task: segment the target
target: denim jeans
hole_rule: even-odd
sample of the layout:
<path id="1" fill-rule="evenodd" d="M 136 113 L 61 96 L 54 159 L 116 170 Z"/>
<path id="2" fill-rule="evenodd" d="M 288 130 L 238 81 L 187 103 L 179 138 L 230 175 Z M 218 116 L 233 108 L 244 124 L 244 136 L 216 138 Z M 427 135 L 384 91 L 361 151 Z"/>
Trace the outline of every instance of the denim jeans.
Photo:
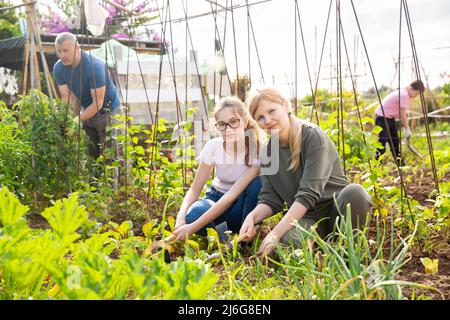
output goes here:
<path id="1" fill-rule="evenodd" d="M 120 129 L 113 128 L 111 134 L 116 138 L 106 139 L 106 127 L 110 124 L 115 124 L 121 122 L 114 117 L 118 114 L 122 115 L 121 105 L 111 112 L 103 113 L 98 112 L 91 118 L 83 122 L 83 129 L 86 133 L 89 138 L 88 148 L 88 152 L 90 156 L 96 159 L 101 155 L 101 146 L 107 141 L 109 141 L 109 144 L 114 144 L 115 153 L 117 154 L 117 136 L 121 133 Z M 107 147 L 111 147 L 111 145 L 107 145 Z"/>
<path id="2" fill-rule="evenodd" d="M 252 181 L 242 193 L 228 209 L 212 222 L 200 229 L 197 233 L 201 235 L 206 235 L 206 228 L 213 228 L 224 221 L 226 221 L 229 230 L 235 233 L 239 232 L 243 222 L 246 217 L 256 206 L 258 201 L 258 197 L 261 187 L 261 180 L 259 176 Z M 207 190 L 205 198 L 197 201 L 191 205 L 186 214 L 186 223 L 190 224 L 198 219 L 221 198 L 224 194 L 212 186 Z"/>

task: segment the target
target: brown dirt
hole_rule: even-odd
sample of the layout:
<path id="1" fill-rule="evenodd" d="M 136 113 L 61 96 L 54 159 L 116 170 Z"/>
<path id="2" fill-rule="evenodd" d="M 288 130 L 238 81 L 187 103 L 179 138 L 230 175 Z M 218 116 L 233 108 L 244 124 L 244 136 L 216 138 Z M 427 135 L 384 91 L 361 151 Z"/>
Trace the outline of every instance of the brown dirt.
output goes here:
<path id="1" fill-rule="evenodd" d="M 417 174 L 417 176 L 413 177 L 410 183 L 405 184 L 406 190 L 407 195 L 418 201 L 422 205 L 426 206 L 430 206 L 434 203 L 426 200 L 430 198 L 430 193 L 436 189 L 436 184 L 430 169 L 426 169 Z M 447 172 L 441 181 L 437 181 L 440 183 L 444 181 L 450 181 L 450 172 Z M 433 195 L 430 199 L 436 199 Z"/>
<path id="2" fill-rule="evenodd" d="M 33 214 L 28 214 L 26 217 L 29 227 L 33 229 L 48 229 L 51 227 L 50 226 L 46 219 L 40 214 L 36 213 L 31 213 Z"/>
<path id="3" fill-rule="evenodd" d="M 420 295 L 431 296 L 434 300 L 443 298 L 450 301 L 450 246 L 448 242 L 446 247 L 430 254 L 422 252 L 420 249 L 415 248 L 411 251 L 412 257 L 410 261 L 405 266 L 397 278 L 400 280 L 409 281 L 431 286 L 438 289 L 442 292 L 443 297 L 437 292 L 428 290 L 407 288 L 403 291 L 407 297 L 411 297 L 413 290 L 416 298 Z M 425 257 L 432 259 L 439 259 L 438 272 L 435 274 L 425 274 L 425 268 L 419 259 Z M 442 241 L 446 241 L 446 239 L 442 239 Z"/>
<path id="4" fill-rule="evenodd" d="M 446 300 L 450 300 L 450 240 L 443 230 L 441 233 L 433 235 L 432 239 L 428 240 L 427 248 L 423 248 L 421 243 L 414 245 L 410 252 L 411 256 L 409 260 L 402 269 L 397 278 L 399 280 L 413 282 L 431 286 L 441 291 Z M 430 196 L 431 192 L 436 188 L 435 182 L 430 169 L 426 169 L 418 172 L 412 176 L 411 183 L 405 184 L 407 195 L 418 201 L 422 206 L 433 207 L 433 202 L 429 199 L 434 200 L 435 196 Z M 403 290 L 406 297 L 411 298 L 413 294 L 416 299 L 422 294 L 433 299 L 442 299 L 441 294 L 435 291 L 407 287 Z M 425 268 L 419 259 L 426 257 L 439 260 L 438 272 L 435 274 L 425 274 Z M 369 232 L 369 238 L 374 239 L 376 234 L 375 227 L 371 226 Z M 384 252 L 389 253 L 390 243 L 388 238 L 384 247 Z M 447 172 L 441 181 L 450 181 L 450 172 Z M 397 176 L 397 172 L 393 173 L 393 177 Z"/>

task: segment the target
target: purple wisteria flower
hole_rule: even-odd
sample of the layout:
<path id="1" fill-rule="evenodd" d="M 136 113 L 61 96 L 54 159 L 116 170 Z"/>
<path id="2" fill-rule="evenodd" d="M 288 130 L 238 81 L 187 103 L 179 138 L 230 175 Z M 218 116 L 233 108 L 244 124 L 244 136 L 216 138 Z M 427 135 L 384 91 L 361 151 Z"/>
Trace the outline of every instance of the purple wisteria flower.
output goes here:
<path id="1" fill-rule="evenodd" d="M 110 4 L 106 4 L 105 9 L 110 13 L 106 19 L 106 24 L 109 29 L 108 33 L 112 34 L 111 38 L 120 39 L 128 39 L 132 38 L 137 39 L 142 38 L 143 34 L 134 34 L 130 37 L 130 32 L 126 22 L 130 14 Z M 65 8 L 63 11 L 67 17 L 64 17 L 52 10 L 50 6 L 47 6 L 46 14 L 41 16 L 40 24 L 43 30 L 48 33 L 53 34 L 70 31 L 72 28 L 68 18 L 71 14 Z M 150 0 L 143 0 L 139 1 L 133 0 L 111 0 L 119 5 L 131 9 L 131 7 L 135 13 L 147 14 L 156 11 L 156 8 L 153 8 Z M 161 36 L 155 31 L 151 29 L 151 34 L 149 37 L 151 41 L 157 41 L 161 42 Z M 139 23 L 143 23 L 140 15 L 138 15 L 139 19 Z M 133 8 L 130 6 L 133 2 Z"/>
<path id="2" fill-rule="evenodd" d="M 53 34 L 69 31 L 69 29 L 66 24 L 65 22 L 60 15 L 52 11 L 52 10 L 49 5 L 48 7 L 47 5 L 47 10 L 48 14 L 46 15 L 41 15 L 40 23 L 41 27 L 44 31 L 48 33 Z"/>
<path id="3" fill-rule="evenodd" d="M 115 33 L 117 34 L 112 34 L 111 37 L 115 39 L 124 39 L 129 40 L 130 38 L 131 37 L 127 34 L 119 33 Z"/>

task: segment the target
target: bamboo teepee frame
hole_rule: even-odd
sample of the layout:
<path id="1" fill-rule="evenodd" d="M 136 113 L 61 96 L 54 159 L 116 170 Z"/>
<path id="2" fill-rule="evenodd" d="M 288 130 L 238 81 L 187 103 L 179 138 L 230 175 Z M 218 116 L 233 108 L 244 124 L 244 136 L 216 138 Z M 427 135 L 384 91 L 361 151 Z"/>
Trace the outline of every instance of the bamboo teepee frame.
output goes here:
<path id="1" fill-rule="evenodd" d="M 40 78 L 40 72 L 38 60 L 38 53 L 40 56 L 44 73 L 44 77 L 48 90 L 49 98 L 57 97 L 57 91 L 47 64 L 42 47 L 41 37 L 39 27 L 37 22 L 37 18 L 35 5 L 36 1 L 24 0 L 22 5 L 26 7 L 27 23 L 27 27 L 25 48 L 24 55 L 25 55 L 23 73 L 23 89 L 22 93 L 25 94 L 30 89 L 37 89 L 42 90 Z"/>

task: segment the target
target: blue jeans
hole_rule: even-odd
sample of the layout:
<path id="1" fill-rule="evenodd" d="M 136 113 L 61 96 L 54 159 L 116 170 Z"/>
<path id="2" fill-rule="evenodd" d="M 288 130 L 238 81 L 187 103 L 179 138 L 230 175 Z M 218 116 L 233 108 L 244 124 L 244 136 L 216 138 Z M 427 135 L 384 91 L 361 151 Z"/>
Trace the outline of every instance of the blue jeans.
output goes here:
<path id="1" fill-rule="evenodd" d="M 197 233 L 201 235 L 206 235 L 206 228 L 213 228 L 224 221 L 226 221 L 229 230 L 235 233 L 239 232 L 243 222 L 246 217 L 256 206 L 258 201 L 258 197 L 261 187 L 261 180 L 259 176 L 251 182 L 238 198 L 228 209 L 212 222 L 208 224 L 198 231 Z M 190 206 L 186 215 L 186 223 L 190 224 L 198 219 L 222 197 L 225 193 L 220 192 L 212 186 L 207 190 L 205 198 L 197 201 Z"/>

